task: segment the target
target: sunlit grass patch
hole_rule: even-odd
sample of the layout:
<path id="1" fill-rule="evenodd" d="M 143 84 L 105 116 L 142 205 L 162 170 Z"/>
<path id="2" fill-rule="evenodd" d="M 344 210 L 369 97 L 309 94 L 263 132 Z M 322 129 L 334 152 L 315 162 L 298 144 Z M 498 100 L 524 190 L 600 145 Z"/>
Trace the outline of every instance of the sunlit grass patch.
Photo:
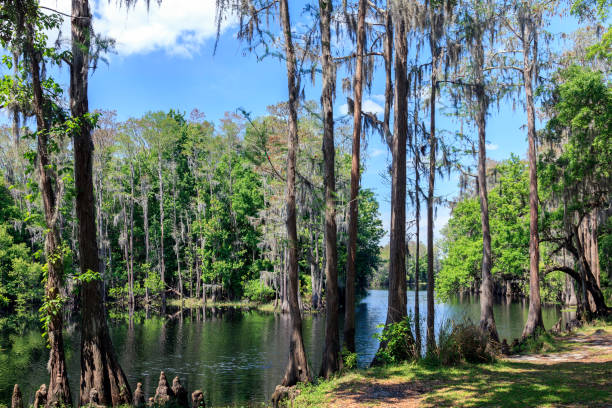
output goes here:
<path id="1" fill-rule="evenodd" d="M 405 402 L 410 406 L 475 408 L 480 407 L 586 407 L 609 406 L 612 402 L 612 356 L 608 353 L 601 353 L 597 359 L 541 363 L 521 360 L 502 360 L 485 364 L 465 364 L 449 367 L 424 362 L 410 363 L 351 371 L 340 377 L 307 385 L 300 386 L 302 391 L 292 405 L 298 407 L 312 407 L 341 406 L 347 398 L 351 401 L 350 407 L 386 405 L 381 401 L 363 396 L 365 390 L 403 385 L 417 393 L 407 393 Z M 597 333 L 612 333 L 611 323 L 599 321 L 567 334 L 552 336 L 547 341 L 556 350 L 571 352 L 584 345 L 572 341 L 572 336 L 587 337 Z"/>

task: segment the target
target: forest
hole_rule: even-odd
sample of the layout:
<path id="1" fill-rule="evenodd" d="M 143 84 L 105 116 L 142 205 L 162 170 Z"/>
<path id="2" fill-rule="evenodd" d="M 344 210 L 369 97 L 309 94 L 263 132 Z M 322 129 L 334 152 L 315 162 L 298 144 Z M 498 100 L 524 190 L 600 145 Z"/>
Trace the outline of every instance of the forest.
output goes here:
<path id="1" fill-rule="evenodd" d="M 283 95 L 271 104 L 250 110 L 248 103 L 225 106 L 222 117 L 196 107 L 143 110 L 134 115 L 98 105 L 97 72 L 120 62 L 113 57 L 121 43 L 97 30 L 100 6 L 97 1 L 72 0 L 69 11 L 40 0 L 1 0 L 0 5 L 0 43 L 2 51 L 0 142 L 0 366 L 0 399 L 12 397 L 11 406 L 209 406 L 253 404 L 328 406 L 321 393 L 343 401 L 335 380 L 401 366 L 404 382 L 431 381 L 418 370 L 434 365 L 438 370 L 432 377 L 446 378 L 448 366 L 479 363 L 507 369 L 505 356 L 578 347 L 567 330 L 585 330 L 605 344 L 600 369 L 609 370 L 612 353 L 612 116 L 610 0 L 536 1 L 508 0 L 355 0 L 351 1 L 223 0 L 205 2 L 214 12 L 212 62 L 223 49 L 239 47 L 243 59 L 277 62 Z M 123 329 L 130 333 L 159 319 L 164 330 L 194 313 L 204 328 L 208 314 L 228 328 L 270 318 L 283 328 L 266 329 L 282 342 L 282 356 L 262 357 L 250 366 L 265 367 L 280 358 L 279 379 L 258 367 L 265 383 L 257 395 L 221 398 L 189 375 L 191 402 L 177 367 L 172 387 L 162 371 L 157 388 L 141 381 L 145 369 L 130 372 Z M 18 357 L 16 338 L 41 333 L 23 348 L 45 356 L 36 373 L 44 372 L 44 386 L 22 390 L 12 380 L 35 365 Z M 552 389 L 535 391 L 528 405 L 605 403 L 611 392 L 557 402 Z M 118 0 L 112 4 L 125 15 L 164 6 L 168 1 Z M 513 150 L 495 151 L 507 135 L 491 131 L 494 120 L 521 129 Z M 419 402 L 422 406 L 461 405 L 430 395 Z M 501 307 L 522 304 L 509 324 Z M 612 389 L 612 383 L 593 379 L 589 386 Z M 474 406 L 498 406 L 496 400 L 474 401 Z M 265 82 L 260 92 L 273 94 L 274 85 Z M 445 315 L 457 303 L 464 314 Z M 370 153 L 380 145 L 388 158 Z M 383 106 L 371 107 L 375 95 Z M 249 70 L 233 67 L 249 78 Z"/>

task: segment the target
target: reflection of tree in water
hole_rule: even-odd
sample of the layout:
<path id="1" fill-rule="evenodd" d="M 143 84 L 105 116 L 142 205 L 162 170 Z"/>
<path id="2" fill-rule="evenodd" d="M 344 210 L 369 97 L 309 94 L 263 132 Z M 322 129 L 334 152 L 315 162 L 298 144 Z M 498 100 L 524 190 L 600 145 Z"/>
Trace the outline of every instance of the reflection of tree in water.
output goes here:
<path id="1" fill-rule="evenodd" d="M 147 398 L 153 396 L 160 371 L 164 370 L 170 379 L 178 376 L 189 393 L 197 389 L 204 391 L 207 404 L 214 406 L 267 401 L 283 375 L 286 361 L 289 352 L 287 339 L 290 334 L 290 323 L 287 315 L 209 306 L 182 310 L 169 307 L 164 318 L 150 312 L 148 319 L 146 310 L 134 312 L 131 325 L 129 314 L 110 311 L 112 339 L 121 363 L 128 374 L 131 385 L 141 382 Z M 0 400 L 9 401 L 13 385 L 18 379 L 26 403 L 33 402 L 34 392 L 48 377 L 45 369 L 47 354 L 37 320 L 28 324 L 0 319 Z M 372 291 L 356 308 L 356 343 L 360 366 L 368 364 L 377 348 L 377 340 L 372 337 L 377 325 L 384 322 L 386 311 L 386 291 Z M 496 299 L 494 310 L 500 337 L 512 338 L 520 336 L 528 305 L 520 300 L 508 303 L 506 297 Z M 305 346 L 313 372 L 318 372 L 324 337 L 324 315 L 305 314 L 303 325 Z M 458 318 L 465 315 L 477 321 L 479 314 L 478 296 L 465 295 L 462 300 L 458 298 L 448 302 L 436 304 L 437 329 L 444 318 Z M 79 357 L 78 350 L 80 338 L 78 326 L 67 325 L 66 340 L 67 360 L 72 387 L 78 387 Z M 556 308 L 544 307 L 543 316 L 546 327 L 551 327 L 563 314 Z M 408 310 L 414 306 L 413 292 L 408 291 Z M 420 297 L 422 307 L 426 298 Z"/>

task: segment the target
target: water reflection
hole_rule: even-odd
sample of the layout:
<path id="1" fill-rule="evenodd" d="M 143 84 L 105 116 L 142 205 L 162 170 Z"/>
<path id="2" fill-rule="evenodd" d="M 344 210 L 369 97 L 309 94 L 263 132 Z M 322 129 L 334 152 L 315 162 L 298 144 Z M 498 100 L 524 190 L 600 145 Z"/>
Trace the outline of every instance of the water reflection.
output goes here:
<path id="1" fill-rule="evenodd" d="M 121 363 L 132 386 L 140 381 L 147 396 L 153 396 L 161 369 L 171 378 L 178 375 L 189 392 L 198 388 L 204 390 L 207 406 L 256 403 L 269 400 L 274 388 L 282 378 L 287 360 L 290 325 L 288 316 L 234 309 L 207 308 L 168 310 L 169 316 L 163 318 L 144 311 L 137 311 L 130 316 L 111 315 L 111 336 Z M 36 323 L 11 334 L 0 333 L 0 403 L 8 403 L 13 384 L 19 382 L 26 402 L 31 403 L 38 385 L 48 380 L 45 367 L 48 355 Z M 359 365 L 366 366 L 371 360 L 379 345 L 372 335 L 381 329 L 376 327 L 386 319 L 387 291 L 371 291 L 356 309 L 356 342 Z M 510 338 L 519 337 L 527 315 L 527 304 L 520 302 L 507 303 L 504 298 L 495 305 L 494 311 L 500 336 Z M 322 314 L 305 316 L 303 325 L 304 339 L 312 373 L 317 375 L 323 350 L 324 318 Z M 477 297 L 467 297 L 436 305 L 436 328 L 446 319 L 460 319 L 467 316 L 477 322 L 480 311 Z M 74 396 L 78 398 L 79 352 L 79 329 L 73 324 L 68 326 L 65 338 L 70 381 Z M 562 314 L 557 308 L 543 308 L 544 325 L 549 329 Z M 414 292 L 408 292 L 408 310 L 413 310 Z M 426 311 L 426 299 L 422 294 L 420 310 Z"/>

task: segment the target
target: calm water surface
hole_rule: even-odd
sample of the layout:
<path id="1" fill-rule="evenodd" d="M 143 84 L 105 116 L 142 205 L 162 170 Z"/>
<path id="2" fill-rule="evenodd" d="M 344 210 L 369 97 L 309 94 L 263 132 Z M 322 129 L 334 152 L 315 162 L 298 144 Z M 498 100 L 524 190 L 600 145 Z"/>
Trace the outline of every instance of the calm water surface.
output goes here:
<path id="1" fill-rule="evenodd" d="M 160 371 L 164 369 L 170 381 L 177 374 L 189 392 L 199 388 L 205 391 L 207 406 L 247 405 L 268 401 L 275 387 L 282 378 L 288 354 L 289 321 L 287 316 L 240 310 L 216 310 L 209 307 L 205 310 L 187 310 L 175 314 L 170 318 L 137 314 L 130 325 L 129 319 L 112 319 L 111 324 L 112 339 L 123 368 L 134 390 L 137 381 L 142 381 L 146 396 L 153 396 Z M 26 401 L 31 403 L 38 385 L 48 381 L 46 366 L 48 355 L 38 327 L 34 325 L 15 328 L 10 335 L 0 333 L 0 404 L 8 404 L 14 383 L 19 383 Z M 379 345 L 372 335 L 380 331 L 378 327 L 386 318 L 387 292 L 383 290 L 372 290 L 356 309 L 356 343 L 360 366 L 365 366 L 370 362 Z M 501 298 L 493 308 L 500 337 L 509 339 L 520 336 L 528 311 L 528 302 L 509 302 Z M 324 315 L 306 315 L 303 326 L 304 338 L 312 372 L 318 374 L 324 339 Z M 446 303 L 436 303 L 436 328 L 445 320 L 468 318 L 478 322 L 480 310 L 477 297 L 466 297 Z M 79 355 L 79 334 L 76 325 L 69 325 L 65 338 L 71 387 L 74 397 L 78 397 Z M 545 307 L 542 312 L 546 328 L 550 328 L 563 314 L 558 308 Z M 424 292 L 420 296 L 421 319 L 425 318 L 426 300 Z M 411 311 L 414 305 L 414 291 L 408 292 L 408 306 Z"/>

